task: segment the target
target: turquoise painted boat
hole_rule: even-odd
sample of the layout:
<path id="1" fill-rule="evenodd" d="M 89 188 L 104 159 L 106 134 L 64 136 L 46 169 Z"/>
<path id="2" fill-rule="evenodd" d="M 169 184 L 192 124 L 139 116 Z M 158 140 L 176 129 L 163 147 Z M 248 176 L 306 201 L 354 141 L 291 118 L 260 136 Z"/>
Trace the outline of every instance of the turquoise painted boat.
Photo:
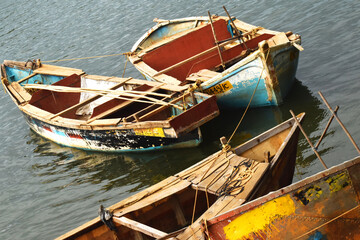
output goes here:
<path id="1" fill-rule="evenodd" d="M 293 85 L 297 68 L 299 55 L 301 39 L 300 35 L 289 32 L 278 32 L 254 26 L 233 18 L 217 16 L 211 16 L 211 22 L 209 17 L 193 17 L 171 20 L 153 20 L 158 23 L 145 33 L 133 46 L 129 58 L 130 62 L 149 80 L 180 85 L 188 84 L 200 91 L 217 96 L 219 107 L 235 108 L 247 106 L 256 88 L 251 104 L 252 107 L 258 107 L 274 105 L 280 105 Z"/>
<path id="2" fill-rule="evenodd" d="M 43 137 L 62 145 L 92 151 L 115 152 L 144 151 L 197 146 L 202 140 L 201 133 L 199 127 L 219 114 L 215 96 L 200 93 L 188 92 L 186 87 L 177 86 L 129 78 L 122 78 L 90 75 L 78 69 L 43 64 L 39 61 L 35 62 L 18 62 L 5 60 L 1 67 L 1 81 L 4 88 L 24 116 L 26 121 L 32 130 Z"/>

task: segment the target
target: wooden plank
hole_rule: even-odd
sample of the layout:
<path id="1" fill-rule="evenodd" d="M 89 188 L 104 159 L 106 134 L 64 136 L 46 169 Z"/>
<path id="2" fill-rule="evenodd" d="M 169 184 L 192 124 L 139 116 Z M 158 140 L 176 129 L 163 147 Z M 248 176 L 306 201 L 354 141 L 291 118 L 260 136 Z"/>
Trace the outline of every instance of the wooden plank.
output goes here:
<path id="1" fill-rule="evenodd" d="M 149 111 L 151 111 L 155 108 L 158 107 L 158 104 L 153 104 L 149 106 L 138 111 L 134 113 L 129 116 L 125 117 L 125 121 L 128 121 L 132 119 L 130 118 L 133 118 L 137 120 L 135 121 L 140 121 L 139 117 L 141 117 L 141 114 L 145 114 Z M 160 101 L 164 101 L 169 98 L 174 96 L 174 94 L 173 94 L 169 97 L 165 97 L 161 99 L 160 100 Z"/>
<path id="2" fill-rule="evenodd" d="M 79 102 L 79 103 L 72 106 L 56 114 L 49 119 L 52 119 L 63 114 L 68 112 L 74 109 L 76 109 L 92 102 L 104 96 L 101 95 L 96 95 L 86 100 Z M 128 80 L 132 79 L 131 76 L 130 78 L 124 79 L 122 81 L 107 90 L 114 90 L 124 85 Z"/>
<path id="3" fill-rule="evenodd" d="M 165 105 L 161 106 L 154 110 L 150 112 L 145 114 L 138 119 L 141 121 L 142 121 L 152 116 L 169 107 L 171 106 L 168 105 Z M 178 101 L 179 101 L 183 99 L 188 95 L 191 93 L 187 93 L 169 102 L 169 104 L 174 104 Z"/>
<path id="4" fill-rule="evenodd" d="M 247 184 L 248 187 L 242 192 L 235 197 L 231 196 L 225 196 L 220 198 L 201 216 L 191 225 L 184 232 L 177 236 L 178 239 L 202 239 L 201 222 L 204 219 L 208 219 L 212 218 L 233 208 L 242 205 L 247 199 L 247 198 L 260 180 L 265 171 L 269 166 L 269 164 L 263 164 L 258 167 L 258 174 L 253 176 L 253 177 Z"/>
<path id="5" fill-rule="evenodd" d="M 20 104 L 24 103 L 25 101 L 19 93 L 14 89 L 12 85 L 8 85 L 7 87 L 8 89 L 17 100 L 19 103 Z"/>
<path id="6" fill-rule="evenodd" d="M 161 231 L 136 221 L 124 217 L 116 218 L 118 217 L 114 217 L 112 218 L 115 223 L 125 226 L 136 231 L 141 232 L 147 235 L 152 237 L 157 238 L 163 237 L 167 235 L 167 233 Z"/>
<path id="7" fill-rule="evenodd" d="M 11 84 L 15 91 L 17 91 L 22 98 L 27 102 L 28 100 L 29 102 L 32 96 L 22 87 L 20 85 L 18 82 L 15 82 L 11 83 Z"/>
<path id="8" fill-rule="evenodd" d="M 31 78 L 36 75 L 37 75 L 37 73 L 33 73 L 33 74 L 28 75 L 30 76 L 24 77 L 24 78 L 17 81 L 18 84 L 19 82 L 19 84 Z"/>
<path id="9" fill-rule="evenodd" d="M 59 66 L 42 64 L 41 67 L 38 68 L 34 70 L 34 73 L 41 74 L 50 75 L 61 76 L 65 76 L 65 77 L 69 76 L 73 74 L 81 75 L 85 73 L 80 69 L 71 68 L 65 67 L 61 67 Z"/>
<path id="10" fill-rule="evenodd" d="M 158 188 L 154 191 L 146 189 L 133 197 L 129 199 L 124 199 L 128 201 L 122 202 L 122 206 L 117 204 L 118 208 L 114 210 L 114 216 L 120 217 L 130 212 L 143 208 L 152 204 L 175 194 L 181 191 L 190 186 L 190 182 L 171 177 L 171 178 L 165 180 L 161 182 L 160 188 Z M 170 179 L 174 180 L 171 182 L 168 180 Z M 166 182 L 168 184 L 161 185 Z"/>
<path id="11" fill-rule="evenodd" d="M 179 199 L 176 195 L 172 195 L 174 196 L 171 196 L 169 201 L 173 208 L 176 218 L 178 225 L 182 226 L 186 226 L 187 222 L 185 216 L 184 217 L 184 212 L 181 206 Z"/>
<path id="12" fill-rule="evenodd" d="M 135 100 L 139 99 L 144 96 L 140 96 L 141 97 L 137 97 L 130 100 L 128 100 L 106 111 L 88 120 L 87 123 L 90 123 L 98 119 L 100 119 L 107 116 L 124 107 L 130 104 Z M 153 92 L 159 89 L 159 87 L 154 87 L 150 89 L 146 92 Z M 145 96 L 147 95 L 143 95 Z"/>
<path id="13" fill-rule="evenodd" d="M 206 181 L 207 178 L 211 176 L 213 172 L 217 171 L 219 169 L 223 169 L 224 165 L 226 167 L 227 159 L 231 160 L 232 157 L 236 155 L 229 153 L 228 154 L 226 158 L 226 154 L 222 154 L 218 156 L 215 156 L 214 158 L 207 162 L 207 164 L 202 166 L 194 172 L 190 173 L 190 174 L 187 178 L 187 180 L 192 182 L 192 183 L 196 185 L 200 184 L 200 182 L 205 181 Z"/>
<path id="14" fill-rule="evenodd" d="M 236 156 L 231 159 L 230 163 L 225 170 L 224 168 L 220 169 L 219 169 L 212 174 L 213 176 L 201 182 L 198 186 L 205 189 L 207 188 L 208 192 L 215 194 L 216 194 L 219 189 L 220 189 L 230 176 L 232 173 L 235 167 L 240 167 L 238 174 L 242 171 L 245 170 L 246 167 L 240 165 L 249 161 L 248 159 L 242 157 Z M 212 183 L 211 184 L 211 179 L 213 179 L 218 173 L 222 173 L 220 178 L 216 181 Z M 237 175 L 232 181 L 240 180 L 239 179 L 239 175 Z M 246 187 L 246 183 L 244 182 L 243 186 Z"/>

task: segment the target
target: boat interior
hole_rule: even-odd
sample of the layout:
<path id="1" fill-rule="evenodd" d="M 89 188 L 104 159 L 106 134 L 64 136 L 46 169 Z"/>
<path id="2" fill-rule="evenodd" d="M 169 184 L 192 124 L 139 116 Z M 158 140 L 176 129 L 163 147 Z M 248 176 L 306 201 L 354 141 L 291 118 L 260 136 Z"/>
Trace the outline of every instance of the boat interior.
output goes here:
<path id="1" fill-rule="evenodd" d="M 225 152 L 211 156 L 195 165 L 148 188 L 108 208 L 113 215 L 111 222 L 108 226 L 99 221 L 93 225 L 85 225 L 61 237 L 61 239 L 87 239 L 92 237 L 100 239 L 116 239 L 114 236 L 120 239 L 160 239 L 164 237 L 176 236 L 181 233 L 207 211 L 211 207 L 215 207 L 210 211 L 215 211 L 217 199 L 226 202 L 226 198 L 233 202 L 228 207 L 239 205 L 249 197 L 261 177 L 271 164 L 278 162 L 274 155 L 281 153 L 291 131 L 291 125 L 287 124 L 269 133 L 261 135 L 249 141 L 233 151 Z M 239 180 L 242 174 L 250 169 L 253 171 L 250 180 Z M 113 230 L 108 230 L 111 224 L 115 226 Z M 235 175 L 233 169 L 238 169 Z M 228 181 L 232 177 L 234 182 Z M 236 181 L 242 184 L 235 185 Z M 218 179 L 219 175 L 224 176 Z M 264 152 L 268 154 L 258 154 Z"/>
<path id="2" fill-rule="evenodd" d="M 103 100 L 100 104 L 96 104 L 90 111 L 79 111 L 100 99 L 106 92 L 99 91 L 98 95 L 92 94 L 85 99 L 81 97 L 81 76 L 76 73 L 50 84 L 47 88 L 42 84 L 37 81 L 38 84 L 32 84 L 32 88 L 24 89 L 22 85 L 26 86 L 26 82 L 32 78 L 28 78 L 24 81 L 13 74 L 12 77 L 12 82 L 8 82 L 7 87 L 20 104 L 27 103 L 51 114 L 50 118 L 52 119 L 58 116 L 65 118 L 79 120 L 84 120 L 90 123 L 95 120 L 102 119 L 120 119 L 124 122 L 158 121 L 171 119 L 205 100 L 206 96 L 193 93 L 182 93 L 178 91 L 167 90 L 164 84 L 137 80 L 130 78 L 117 78 L 113 77 L 114 84 L 109 90 L 116 90 L 125 91 L 126 93 L 117 92 L 117 96 Z M 93 78 L 99 82 L 104 81 L 109 77 L 84 75 L 88 78 Z M 67 87 L 72 88 L 69 90 L 80 89 L 77 91 L 68 91 L 65 88 L 61 91 L 61 87 Z M 42 75 L 45 83 L 46 81 L 46 75 Z M 60 91 L 51 87 L 57 87 Z"/>
<path id="3" fill-rule="evenodd" d="M 213 22 L 213 25 L 217 41 L 216 44 L 211 24 L 208 24 L 190 32 L 177 38 L 172 37 L 169 41 L 141 55 L 142 61 L 160 73 L 164 73 L 181 81 L 185 81 L 192 73 L 196 73 L 203 69 L 215 72 L 223 72 L 223 65 L 227 68 L 239 61 L 249 54 L 249 52 L 256 50 L 260 41 L 267 40 L 275 35 L 265 33 L 263 34 L 243 34 L 246 46 L 240 41 L 234 41 L 239 39 L 233 37 L 233 30 L 229 31 L 229 24 L 223 18 Z M 217 43 L 221 50 L 222 62 L 219 56 L 219 52 L 217 48 Z"/>

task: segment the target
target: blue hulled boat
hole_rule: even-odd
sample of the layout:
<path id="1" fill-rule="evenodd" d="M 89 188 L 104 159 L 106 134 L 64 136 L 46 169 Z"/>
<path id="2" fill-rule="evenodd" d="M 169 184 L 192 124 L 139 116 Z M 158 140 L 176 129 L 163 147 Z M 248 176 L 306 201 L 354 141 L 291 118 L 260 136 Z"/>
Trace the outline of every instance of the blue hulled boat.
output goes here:
<path id="1" fill-rule="evenodd" d="M 292 86 L 294 81 L 298 62 L 301 39 L 297 34 L 272 31 L 245 23 L 237 19 L 227 17 L 211 16 L 211 18 L 205 17 L 194 17 L 171 20 L 164 20 L 154 19 L 158 23 L 145 33 L 132 47 L 129 59 L 138 70 L 149 80 L 180 85 L 190 84 L 199 91 L 216 95 L 220 107 L 247 107 L 256 87 L 256 92 L 251 103 L 251 107 L 257 107 L 275 105 L 280 105 Z"/>

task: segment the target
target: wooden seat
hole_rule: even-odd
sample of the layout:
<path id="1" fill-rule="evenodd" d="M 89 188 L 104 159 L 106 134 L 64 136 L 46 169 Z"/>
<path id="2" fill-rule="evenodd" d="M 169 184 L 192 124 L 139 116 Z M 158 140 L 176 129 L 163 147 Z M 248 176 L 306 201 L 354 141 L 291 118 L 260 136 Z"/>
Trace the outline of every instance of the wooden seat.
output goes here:
<path id="1" fill-rule="evenodd" d="M 7 86 L 7 87 L 9 90 L 13 95 L 19 102 L 21 104 L 27 102 L 29 102 L 31 98 L 31 95 L 23 88 L 22 88 L 18 82 L 14 82 Z"/>
<path id="2" fill-rule="evenodd" d="M 212 71 L 207 69 L 203 69 L 199 71 L 190 75 L 190 76 L 186 78 L 186 80 L 193 81 L 195 82 L 199 80 L 199 81 L 204 82 L 218 75 L 218 72 Z"/>

